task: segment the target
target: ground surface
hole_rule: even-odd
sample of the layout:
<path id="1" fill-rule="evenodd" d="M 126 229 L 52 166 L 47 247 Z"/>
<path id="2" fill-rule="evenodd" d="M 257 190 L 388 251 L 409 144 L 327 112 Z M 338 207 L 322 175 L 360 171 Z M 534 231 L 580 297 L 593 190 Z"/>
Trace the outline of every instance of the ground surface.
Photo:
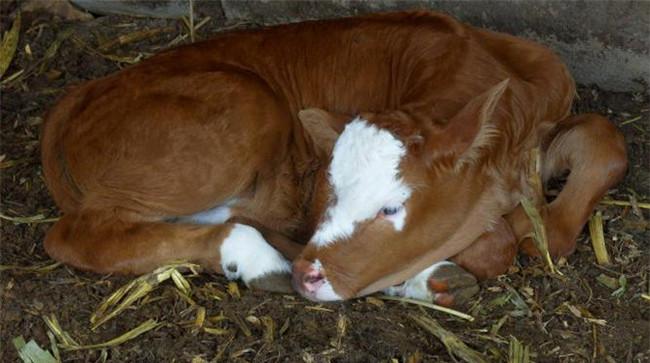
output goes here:
<path id="1" fill-rule="evenodd" d="M 550 276 L 539 261 L 521 259 L 510 275 L 482 283 L 482 291 L 468 310 L 477 320 L 471 323 L 440 313 L 397 302 L 361 299 L 340 304 L 316 305 L 295 296 L 274 295 L 240 288 L 241 298 L 227 293 L 227 282 L 222 276 L 204 275 L 189 278 L 193 289 L 190 303 L 168 280 L 150 293 L 144 303 L 137 304 L 92 332 L 88 318 L 103 300 L 130 279 L 84 273 L 60 266 L 48 271 L 0 269 L 0 362 L 19 361 L 11 340 L 18 335 L 34 340 L 43 348 L 51 347 L 43 317 L 54 313 L 64 330 L 79 342 L 87 344 L 106 341 L 151 318 L 163 324 L 126 343 L 102 350 L 60 351 L 64 362 L 151 362 L 217 360 L 225 361 L 336 362 L 404 361 L 443 362 L 453 361 L 441 342 L 412 321 L 411 315 L 429 315 L 471 347 L 495 361 L 506 361 L 511 335 L 529 347 L 535 362 L 613 361 L 622 362 L 650 362 L 650 302 L 640 296 L 650 290 L 650 238 L 647 212 L 628 207 L 603 206 L 607 244 L 614 264 L 606 267 L 597 267 L 587 234 L 581 236 L 576 254 L 559 263 L 564 278 Z M 187 30 L 180 21 L 140 19 L 113 16 L 73 23 L 54 22 L 49 16 L 24 17 L 16 58 L 3 79 L 23 70 L 20 77 L 2 84 L 0 162 L 2 215 L 55 217 L 59 214 L 44 186 L 39 159 L 39 132 L 43 114 L 69 85 L 111 73 L 133 61 L 168 47 Z M 650 201 L 650 111 L 647 98 L 637 94 L 611 93 L 581 86 L 576 107 L 578 112 L 596 111 L 607 115 L 624 131 L 629 145 L 630 169 L 625 180 L 610 196 L 619 200 Z M 0 264 L 24 267 L 52 264 L 42 249 L 42 239 L 50 223 L 17 223 L 1 220 Z M 163 29 L 160 33 L 135 42 L 101 49 L 101 45 L 122 35 L 148 29 Z M 217 336 L 195 327 L 194 320 L 204 306 L 209 326 L 225 330 Z M 204 38 L 226 26 L 214 16 L 196 35 Z M 2 4 L 2 31 L 7 30 L 13 5 Z M 627 279 L 622 289 L 597 282 L 604 277 Z"/>

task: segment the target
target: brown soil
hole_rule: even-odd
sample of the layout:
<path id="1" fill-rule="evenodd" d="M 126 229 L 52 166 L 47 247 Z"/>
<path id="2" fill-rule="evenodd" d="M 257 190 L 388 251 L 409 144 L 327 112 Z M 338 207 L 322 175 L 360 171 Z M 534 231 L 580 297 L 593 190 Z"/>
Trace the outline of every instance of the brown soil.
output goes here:
<path id="1" fill-rule="evenodd" d="M 477 318 L 473 323 L 403 303 L 365 299 L 318 306 L 295 296 L 275 295 L 241 288 L 241 299 L 227 295 L 227 281 L 219 275 L 202 275 L 190 278 L 195 303 L 206 308 L 208 317 L 224 313 L 226 319 L 214 325 L 229 331 L 219 336 L 193 330 L 184 323 L 194 321 L 198 309 L 180 297 L 173 283 L 164 283 L 151 293 L 146 303 L 126 311 L 94 332 L 89 329 L 89 316 L 108 295 L 130 279 L 85 273 L 62 266 L 46 273 L 10 269 L 0 272 L 0 362 L 20 361 L 11 341 L 21 335 L 49 349 L 50 343 L 42 317 L 54 313 L 65 330 L 77 340 L 86 343 L 106 341 L 151 318 L 165 324 L 123 344 L 103 350 L 61 351 L 65 362 L 150 362 L 217 360 L 227 361 L 340 362 L 409 361 L 446 362 L 453 361 L 440 341 L 414 323 L 409 314 L 430 315 L 472 347 L 494 361 L 506 361 L 511 335 L 530 347 L 534 362 L 616 361 L 621 362 L 650 362 L 650 302 L 640 296 L 649 293 L 650 252 L 649 213 L 628 207 L 602 206 L 609 251 L 614 263 L 608 268 L 597 266 L 587 233 L 580 237 L 578 249 L 570 258 L 558 262 L 564 279 L 549 275 L 539 261 L 520 258 L 510 275 L 482 283 L 482 291 L 468 310 Z M 165 48 L 186 30 L 180 21 L 143 19 L 109 16 L 82 23 L 57 23 L 46 15 L 24 17 L 17 54 L 4 78 L 24 69 L 20 78 L 2 86 L 0 166 L 3 215 L 55 217 L 59 214 L 44 185 L 39 158 L 38 136 L 43 115 L 68 86 L 105 75 L 126 66 L 125 60 L 148 55 Z M 607 114 L 625 133 L 629 147 L 630 168 L 626 178 L 610 196 L 619 200 L 650 201 L 650 108 L 647 95 L 606 92 L 581 85 L 575 111 Z M 50 223 L 17 223 L 1 220 L 0 265 L 33 266 L 52 262 L 43 251 L 42 238 Z M 99 52 L 99 44 L 134 31 L 168 27 L 167 31 L 152 37 Z M 616 279 L 624 275 L 628 286 L 618 295 L 595 279 L 602 274 Z M 213 19 L 197 33 L 202 39 L 226 27 L 221 19 Z M 14 5 L 3 3 L 0 30 L 8 30 Z M 275 325 L 273 339 L 264 338 L 265 325 L 250 316 L 271 318 Z M 222 301 L 207 296 L 206 289 L 223 290 Z M 58 37 L 60 46 L 52 56 L 46 53 Z M 505 316 L 502 327 L 493 335 L 489 331 Z M 602 326 L 587 320 L 585 316 L 606 321 Z M 345 331 L 336 327 L 340 320 L 348 321 Z M 236 324 L 240 319 L 250 332 Z"/>

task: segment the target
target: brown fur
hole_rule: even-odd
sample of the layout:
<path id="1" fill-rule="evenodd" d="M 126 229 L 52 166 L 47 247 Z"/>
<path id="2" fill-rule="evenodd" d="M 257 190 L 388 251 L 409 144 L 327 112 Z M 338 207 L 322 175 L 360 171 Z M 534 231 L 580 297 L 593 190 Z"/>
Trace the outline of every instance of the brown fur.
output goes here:
<path id="1" fill-rule="evenodd" d="M 307 243 L 328 202 L 326 171 L 333 138 L 320 119 L 327 118 L 340 132 L 342 116 L 363 113 L 369 120 L 393 131 L 409 145 L 409 155 L 402 166 L 406 179 L 418 186 L 411 203 L 408 223 L 419 227 L 397 237 L 381 223 L 371 223 L 350 241 L 319 250 L 306 247 L 302 259 L 320 258 L 338 294 L 347 298 L 398 283 L 437 260 L 453 257 L 479 276 L 486 277 L 505 272 L 514 246 L 531 231 L 516 203 L 529 192 L 526 183 L 527 150 L 544 143 L 547 176 L 566 168 L 574 171 L 565 192 L 547 210 L 548 227 L 555 253 L 566 254 L 598 198 L 623 175 L 626 164 L 624 145 L 619 133 L 604 119 L 592 115 L 566 119 L 574 94 L 574 82 L 556 55 L 540 45 L 514 37 L 466 26 L 444 15 L 427 12 L 410 12 L 286 25 L 260 30 L 234 32 L 162 53 L 115 74 L 80 85 L 69 92 L 48 114 L 42 136 L 42 157 L 47 185 L 65 216 L 49 231 L 44 244 L 50 256 L 77 267 L 100 272 L 141 273 L 174 258 L 186 258 L 220 271 L 218 247 L 235 221 L 246 221 L 261 231 L 269 242 L 292 259 L 300 249 L 294 242 Z M 169 218 L 195 213 L 226 202 L 237 197 L 232 220 L 220 226 L 203 226 L 167 223 Z M 495 243 L 495 258 L 487 265 L 476 259 Z M 312 108 L 328 110 L 303 112 L 304 124 L 298 117 L 299 111 Z M 607 154 L 607 147 L 618 150 Z"/>

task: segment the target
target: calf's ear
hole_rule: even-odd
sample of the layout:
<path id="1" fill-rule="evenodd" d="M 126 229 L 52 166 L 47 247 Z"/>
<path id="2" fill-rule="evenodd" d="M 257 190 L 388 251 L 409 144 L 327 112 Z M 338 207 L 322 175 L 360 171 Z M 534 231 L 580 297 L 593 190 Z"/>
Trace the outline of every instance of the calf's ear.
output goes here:
<path id="1" fill-rule="evenodd" d="M 451 118 L 445 127 L 431 132 L 427 141 L 433 159 L 438 155 L 454 155 L 455 165 L 460 166 L 471 162 L 482 156 L 482 151 L 492 145 L 495 137 L 498 133 L 494 120 L 496 108 L 509 83 L 509 78 L 501 82 L 469 101 L 456 115 Z"/>
<path id="2" fill-rule="evenodd" d="M 331 154 L 334 144 L 347 123 L 352 118 L 349 116 L 330 112 L 317 108 L 311 108 L 298 111 L 298 117 L 307 134 L 310 136 L 316 149 L 321 151 L 327 154 Z"/>

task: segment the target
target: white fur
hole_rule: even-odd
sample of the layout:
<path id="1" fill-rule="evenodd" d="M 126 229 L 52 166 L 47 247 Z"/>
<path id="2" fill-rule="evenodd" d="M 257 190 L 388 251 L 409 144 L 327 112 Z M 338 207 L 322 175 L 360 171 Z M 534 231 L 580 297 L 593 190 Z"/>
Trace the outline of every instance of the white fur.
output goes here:
<path id="1" fill-rule="evenodd" d="M 337 301 L 344 300 L 334 291 L 330 282 L 325 278 L 324 284 L 319 288 L 314 296 L 317 301 Z"/>
<path id="2" fill-rule="evenodd" d="M 321 271 L 322 271 L 322 264 L 319 259 L 315 259 L 311 266 L 314 270 Z"/>
<path id="3" fill-rule="evenodd" d="M 179 217 L 178 220 L 179 222 L 210 225 L 222 224 L 228 220 L 231 216 L 231 207 L 238 200 L 233 199 L 222 205 L 200 212 L 187 216 Z"/>
<path id="4" fill-rule="evenodd" d="M 354 231 L 355 224 L 375 217 L 385 206 L 402 206 L 411 194 L 411 190 L 399 175 L 399 165 L 406 152 L 405 145 L 386 130 L 377 127 L 360 118 L 357 118 L 348 124 L 336 142 L 333 151 L 332 160 L 329 170 L 329 180 L 335 195 L 334 204 L 328 207 L 323 221 L 312 239 L 319 246 L 325 246 L 339 239 L 350 237 Z M 388 220 L 392 222 L 396 230 L 401 230 L 404 226 L 407 211 L 402 208 L 401 215 L 389 216 Z"/>
<path id="5" fill-rule="evenodd" d="M 429 286 L 428 281 L 432 273 L 442 266 L 454 263 L 447 261 L 440 261 L 430 266 L 402 284 L 400 285 L 390 287 L 384 290 L 385 295 L 397 296 L 414 299 L 432 302 L 434 299 L 434 295 Z"/>
<path id="6" fill-rule="evenodd" d="M 229 280 L 240 278 L 247 284 L 254 279 L 270 273 L 285 272 L 290 274 L 291 268 L 289 263 L 280 253 L 267 243 L 260 233 L 255 228 L 241 224 L 235 224 L 228 237 L 224 239 L 220 248 L 222 269 Z M 236 266 L 236 271 L 228 270 L 231 266 Z"/>

